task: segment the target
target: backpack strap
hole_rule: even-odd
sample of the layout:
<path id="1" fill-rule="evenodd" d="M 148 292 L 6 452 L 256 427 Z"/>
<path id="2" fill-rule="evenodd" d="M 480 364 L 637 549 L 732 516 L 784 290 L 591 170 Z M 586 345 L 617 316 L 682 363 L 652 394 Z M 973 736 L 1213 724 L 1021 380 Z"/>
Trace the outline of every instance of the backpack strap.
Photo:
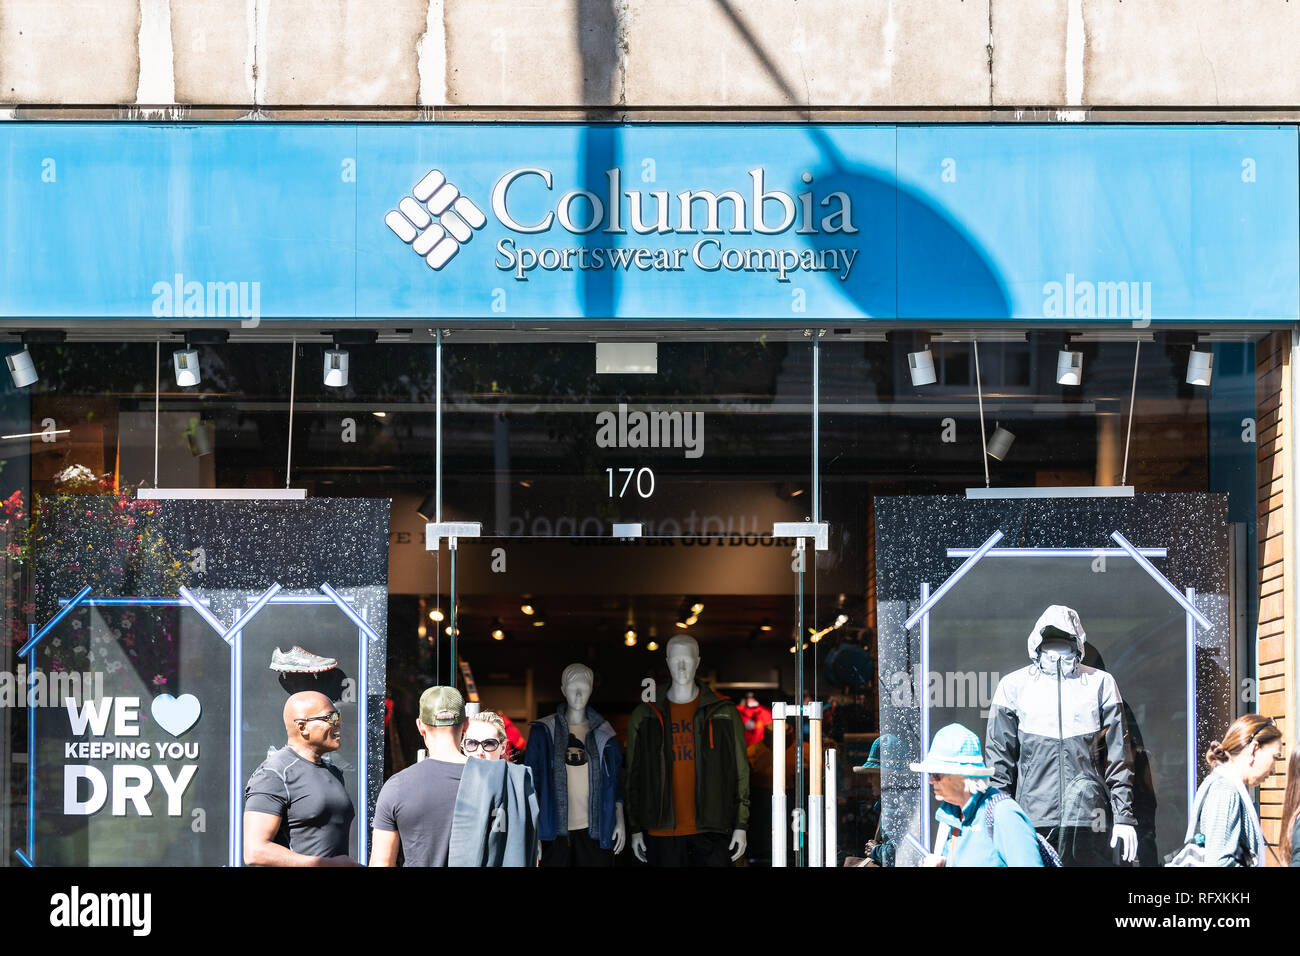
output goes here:
<path id="1" fill-rule="evenodd" d="M 1212 772 L 1202 783 L 1195 797 L 1193 807 L 1189 817 L 1189 822 L 1184 839 L 1184 846 L 1192 842 L 1197 831 L 1201 809 L 1211 787 L 1214 776 Z"/>
<path id="2" fill-rule="evenodd" d="M 999 803 L 1010 798 L 1008 794 L 999 791 L 988 798 L 985 804 L 985 821 L 988 838 L 992 841 L 994 834 L 994 819 L 993 815 L 994 809 Z"/>

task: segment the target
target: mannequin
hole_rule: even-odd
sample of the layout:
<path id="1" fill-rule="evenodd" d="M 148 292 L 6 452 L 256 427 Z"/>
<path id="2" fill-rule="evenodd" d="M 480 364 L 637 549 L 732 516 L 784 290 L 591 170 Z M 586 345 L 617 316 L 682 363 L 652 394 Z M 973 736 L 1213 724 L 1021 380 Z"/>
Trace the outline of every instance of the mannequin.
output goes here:
<path id="1" fill-rule="evenodd" d="M 1029 635 L 1028 647 L 1031 664 L 1002 678 L 995 691 L 988 719 L 985 750 L 993 770 L 992 785 L 1016 798 L 1038 830 L 1057 848 L 1065 865 L 1111 865 L 1104 826 L 1108 810 L 1113 818 L 1108 847 L 1118 848 L 1124 863 L 1136 859 L 1138 845 L 1132 801 L 1133 775 L 1121 696 L 1111 674 L 1081 663 L 1086 637 L 1076 611 L 1056 604 L 1045 610 Z"/>
<path id="2" fill-rule="evenodd" d="M 749 773 L 742 720 L 735 704 L 694 680 L 699 666 L 699 646 L 693 638 L 681 634 L 668 641 L 666 653 L 671 682 L 664 701 L 642 702 L 630 717 L 628 731 L 627 801 L 632 850 L 639 860 L 660 866 L 730 865 L 746 851 L 749 804 Z"/>
<path id="3" fill-rule="evenodd" d="M 564 701 L 554 713 L 532 723 L 524 759 L 532 770 L 540 807 L 539 834 L 542 841 L 541 865 L 556 867 L 581 866 L 612 866 L 614 856 L 622 851 L 627 839 L 621 788 L 622 755 L 612 727 L 599 713 L 587 706 L 594 686 L 594 674 L 588 666 L 576 662 L 565 669 L 561 677 L 561 691 Z"/>
<path id="4" fill-rule="evenodd" d="M 751 691 L 746 694 L 738 708 L 744 724 L 747 746 L 752 746 L 763 739 L 765 730 L 772 725 L 773 717 L 770 709 L 761 704 L 754 693 Z"/>

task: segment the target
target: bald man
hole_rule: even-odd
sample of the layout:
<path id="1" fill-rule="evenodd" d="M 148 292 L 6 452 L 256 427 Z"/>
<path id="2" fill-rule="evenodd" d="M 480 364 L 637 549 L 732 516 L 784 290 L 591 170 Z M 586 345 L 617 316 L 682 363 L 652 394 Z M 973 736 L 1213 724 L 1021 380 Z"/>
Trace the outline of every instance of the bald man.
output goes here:
<path id="1" fill-rule="evenodd" d="M 350 832 L 355 813 L 341 771 L 321 759 L 325 754 L 338 750 L 341 744 L 341 718 L 331 699 L 317 692 L 299 692 L 287 698 L 283 713 L 287 742 L 285 747 L 270 754 L 251 776 L 245 791 L 243 822 L 243 852 L 245 864 L 272 866 L 313 866 L 358 865 L 348 854 Z"/>

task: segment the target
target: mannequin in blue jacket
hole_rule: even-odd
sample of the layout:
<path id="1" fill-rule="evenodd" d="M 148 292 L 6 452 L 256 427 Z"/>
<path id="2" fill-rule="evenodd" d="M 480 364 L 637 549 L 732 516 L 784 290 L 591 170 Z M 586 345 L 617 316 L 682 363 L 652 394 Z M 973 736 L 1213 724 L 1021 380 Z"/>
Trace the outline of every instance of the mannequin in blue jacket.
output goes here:
<path id="1" fill-rule="evenodd" d="M 560 680 L 564 701 L 555 712 L 531 723 L 524 761 L 532 770 L 540 807 L 539 835 L 542 841 L 542 866 L 612 866 L 614 855 L 622 851 L 626 837 L 621 784 L 622 754 L 612 726 L 587 704 L 594 686 L 594 674 L 588 666 L 576 662 L 565 669 Z"/>

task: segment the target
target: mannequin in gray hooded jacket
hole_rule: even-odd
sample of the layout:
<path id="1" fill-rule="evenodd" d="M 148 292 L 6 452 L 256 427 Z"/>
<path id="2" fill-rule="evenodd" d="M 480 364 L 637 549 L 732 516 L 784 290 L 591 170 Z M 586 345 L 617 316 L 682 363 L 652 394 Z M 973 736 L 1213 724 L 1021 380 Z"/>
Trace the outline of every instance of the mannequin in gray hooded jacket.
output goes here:
<path id="1" fill-rule="evenodd" d="M 1082 663 L 1086 635 L 1075 610 L 1055 604 L 1044 611 L 1028 637 L 1028 652 L 1033 663 L 1002 678 L 995 691 L 987 724 L 985 753 L 993 770 L 992 785 L 1013 796 L 1040 831 L 1057 847 L 1067 865 L 1107 864 L 1111 860 L 1104 850 L 1107 815 L 1112 818 L 1109 847 L 1120 846 L 1122 859 L 1130 863 L 1137 855 L 1136 819 L 1132 808 L 1132 772 L 1121 697 L 1113 675 Z"/>

